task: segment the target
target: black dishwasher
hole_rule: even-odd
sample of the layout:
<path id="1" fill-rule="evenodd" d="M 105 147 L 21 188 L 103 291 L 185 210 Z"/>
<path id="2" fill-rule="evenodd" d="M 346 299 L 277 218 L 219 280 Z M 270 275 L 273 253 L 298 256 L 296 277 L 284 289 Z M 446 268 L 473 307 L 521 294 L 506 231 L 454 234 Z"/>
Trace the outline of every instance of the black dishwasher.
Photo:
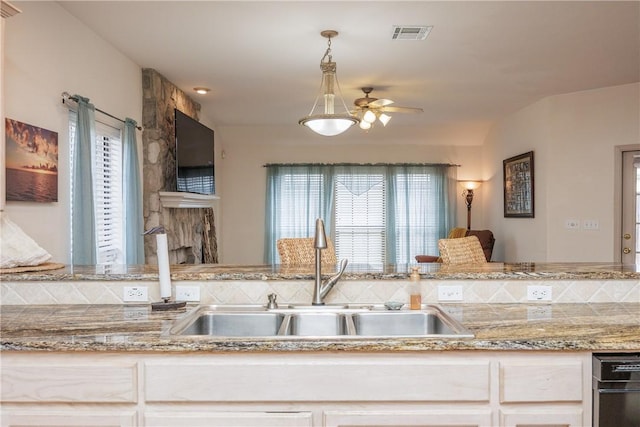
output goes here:
<path id="1" fill-rule="evenodd" d="M 640 353 L 604 353 L 593 355 L 593 427 L 640 427 Z"/>

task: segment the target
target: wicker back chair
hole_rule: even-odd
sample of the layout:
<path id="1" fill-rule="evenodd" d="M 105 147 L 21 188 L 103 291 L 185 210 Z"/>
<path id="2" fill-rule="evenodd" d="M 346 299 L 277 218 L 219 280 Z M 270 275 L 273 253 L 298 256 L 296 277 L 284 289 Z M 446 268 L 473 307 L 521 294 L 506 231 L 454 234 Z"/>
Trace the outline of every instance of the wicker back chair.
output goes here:
<path id="1" fill-rule="evenodd" d="M 277 241 L 277 248 L 280 258 L 280 265 L 296 265 L 315 264 L 315 257 L 314 238 L 282 238 Z M 327 239 L 327 248 L 321 251 L 321 264 L 337 264 L 337 260 L 333 244 L 330 239 Z"/>
<path id="2" fill-rule="evenodd" d="M 460 238 L 472 236 L 476 236 L 479 240 L 483 250 L 487 262 L 491 261 L 493 249 L 495 244 L 495 239 L 493 233 L 489 230 L 468 230 L 464 228 L 453 228 L 446 239 Z M 430 255 L 416 255 L 415 258 L 418 263 L 432 263 L 434 262 L 441 263 L 442 261 L 441 257 Z"/>
<path id="3" fill-rule="evenodd" d="M 438 242 L 438 246 L 443 264 L 486 264 L 487 260 L 483 249 L 477 236 L 467 236 L 467 237 L 448 239 L 440 239 Z"/>

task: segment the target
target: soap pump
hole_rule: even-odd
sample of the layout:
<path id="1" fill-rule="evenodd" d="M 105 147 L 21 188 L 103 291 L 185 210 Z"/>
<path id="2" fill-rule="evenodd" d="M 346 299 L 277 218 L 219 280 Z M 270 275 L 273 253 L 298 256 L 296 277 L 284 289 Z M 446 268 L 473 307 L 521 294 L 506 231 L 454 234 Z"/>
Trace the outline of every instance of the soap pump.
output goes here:
<path id="1" fill-rule="evenodd" d="M 410 310 L 420 310 L 422 307 L 421 295 L 420 282 L 421 278 L 419 272 L 419 267 L 412 267 L 412 271 L 409 277 L 411 284 L 409 287 L 410 295 Z"/>

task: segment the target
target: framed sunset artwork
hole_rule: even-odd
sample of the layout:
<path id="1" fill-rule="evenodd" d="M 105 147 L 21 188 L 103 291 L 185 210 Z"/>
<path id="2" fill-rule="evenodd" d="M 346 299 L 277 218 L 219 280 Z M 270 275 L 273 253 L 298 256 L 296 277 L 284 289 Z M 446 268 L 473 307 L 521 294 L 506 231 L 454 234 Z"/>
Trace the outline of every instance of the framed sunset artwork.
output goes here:
<path id="1" fill-rule="evenodd" d="M 57 132 L 52 131 L 11 119 L 5 118 L 6 154 L 5 158 L 6 168 L 6 201 L 58 202 L 58 136 Z"/>

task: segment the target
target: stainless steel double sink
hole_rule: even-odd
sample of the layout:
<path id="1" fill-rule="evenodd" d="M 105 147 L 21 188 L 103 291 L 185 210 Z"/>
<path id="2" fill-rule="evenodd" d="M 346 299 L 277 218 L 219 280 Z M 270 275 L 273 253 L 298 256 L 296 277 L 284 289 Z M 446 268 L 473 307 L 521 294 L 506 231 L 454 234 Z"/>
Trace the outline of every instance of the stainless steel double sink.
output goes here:
<path id="1" fill-rule="evenodd" d="M 423 306 L 421 310 L 387 310 L 383 307 L 374 305 L 358 306 L 291 306 L 287 308 L 267 309 L 263 306 L 251 305 L 228 306 L 224 305 L 211 305 L 198 307 L 176 321 L 170 330 L 170 335 L 191 336 L 239 337 L 272 337 L 276 338 L 317 337 L 347 338 L 368 337 L 472 338 L 473 334 L 439 307 L 431 305 Z"/>

